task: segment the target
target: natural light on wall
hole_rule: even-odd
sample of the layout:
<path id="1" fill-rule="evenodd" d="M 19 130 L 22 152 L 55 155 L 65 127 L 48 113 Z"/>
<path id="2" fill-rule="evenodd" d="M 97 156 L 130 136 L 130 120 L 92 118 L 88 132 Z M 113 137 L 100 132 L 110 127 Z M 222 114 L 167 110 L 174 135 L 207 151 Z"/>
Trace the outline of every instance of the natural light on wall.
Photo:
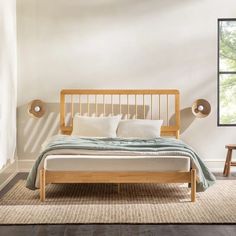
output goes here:
<path id="1" fill-rule="evenodd" d="M 218 105 L 218 125 L 236 125 L 236 19 L 219 19 L 218 25 L 219 43 L 219 56 L 218 61 L 219 59 L 218 74 L 218 87 L 219 91 L 218 96 L 219 100 Z"/>
<path id="2" fill-rule="evenodd" d="M 16 76 L 16 13 L 15 0 L 1 0 L 0 3 L 0 170 L 7 165 L 5 164 L 11 163 L 14 161 L 16 142 Z"/>

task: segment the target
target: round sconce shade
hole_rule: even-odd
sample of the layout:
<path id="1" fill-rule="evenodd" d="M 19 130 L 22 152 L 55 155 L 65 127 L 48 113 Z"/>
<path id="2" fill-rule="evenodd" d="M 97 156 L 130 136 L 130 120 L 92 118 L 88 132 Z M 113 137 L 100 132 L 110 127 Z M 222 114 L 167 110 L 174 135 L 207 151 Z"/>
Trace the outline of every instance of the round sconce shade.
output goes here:
<path id="1" fill-rule="evenodd" d="M 198 118 L 204 118 L 208 116 L 210 114 L 211 110 L 211 106 L 209 102 L 207 100 L 203 99 L 199 99 L 195 101 L 194 102 L 192 106 L 192 113 Z"/>
<path id="2" fill-rule="evenodd" d="M 45 113 L 46 109 L 45 108 L 45 103 L 43 101 L 39 100 L 34 100 L 30 102 L 29 105 L 28 110 L 29 114 L 37 118 L 38 118 L 42 117 Z"/>

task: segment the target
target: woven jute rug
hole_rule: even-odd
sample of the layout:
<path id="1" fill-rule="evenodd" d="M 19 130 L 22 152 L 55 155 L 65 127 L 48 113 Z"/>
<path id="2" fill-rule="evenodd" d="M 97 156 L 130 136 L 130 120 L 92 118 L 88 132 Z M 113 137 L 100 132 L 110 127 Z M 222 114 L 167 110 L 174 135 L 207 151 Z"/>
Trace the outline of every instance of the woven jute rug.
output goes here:
<path id="1" fill-rule="evenodd" d="M 236 223 L 236 180 L 218 180 L 216 184 L 203 193 L 198 193 L 196 203 L 190 202 L 190 193 L 186 185 L 170 184 L 166 185 L 148 184 L 122 184 L 120 192 L 117 192 L 117 185 L 111 184 L 78 184 L 56 185 L 49 185 L 46 190 L 47 196 L 46 202 L 42 203 L 39 200 L 39 191 L 32 191 L 25 188 L 25 180 L 19 180 L 0 200 L 0 224 L 55 224 L 78 223 Z"/>

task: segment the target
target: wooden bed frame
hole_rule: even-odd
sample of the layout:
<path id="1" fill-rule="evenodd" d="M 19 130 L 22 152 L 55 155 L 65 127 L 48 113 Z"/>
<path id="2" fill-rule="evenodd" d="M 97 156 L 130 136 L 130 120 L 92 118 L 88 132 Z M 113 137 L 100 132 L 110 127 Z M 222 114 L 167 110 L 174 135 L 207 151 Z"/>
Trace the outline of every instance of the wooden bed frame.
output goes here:
<path id="1" fill-rule="evenodd" d="M 131 111 L 131 106 L 133 109 L 133 118 L 152 119 L 164 119 L 161 110 L 165 112 L 166 123 L 162 126 L 161 133 L 162 136 L 173 136 L 179 139 L 180 120 L 179 91 L 174 89 L 164 90 L 82 90 L 68 89 L 61 91 L 60 100 L 60 128 L 62 134 L 71 134 L 73 127 L 73 118 L 76 111 L 75 107 L 78 108 L 78 113 L 83 114 L 82 108 L 86 107 L 86 114 L 89 115 L 91 114 L 98 115 L 99 105 L 102 105 L 102 114 L 107 115 L 111 114 L 114 115 L 114 107 L 118 105 L 118 113 L 126 115 L 128 119 L 132 116 Z M 122 172 L 107 171 L 103 172 L 71 171 L 50 171 L 42 169 L 40 172 L 40 200 L 45 201 L 46 194 L 45 190 L 46 184 L 55 183 L 117 183 L 118 185 L 122 183 L 191 183 L 191 201 L 195 203 L 196 195 L 196 170 L 192 169 L 187 172 L 146 172 L 142 171 Z M 170 98 L 173 97 L 174 105 L 174 110 L 172 118 L 176 121 L 170 125 L 169 108 L 170 110 Z M 91 110 L 92 96 L 93 100 L 94 114 Z M 165 110 L 162 107 L 163 96 L 165 101 Z M 102 102 L 97 101 L 99 97 L 102 97 Z M 68 114 L 70 118 L 68 123 L 66 120 Z M 126 98 L 126 102 L 124 104 L 122 99 L 122 98 Z M 142 107 L 142 111 L 140 115 L 140 105 Z M 150 108 L 147 114 L 147 107 Z M 154 106 L 156 100 L 156 110 Z M 78 100 L 74 99 L 78 96 Z M 81 99 L 85 96 L 85 100 Z M 117 98 L 117 102 L 115 101 L 115 97 Z M 109 98 L 109 102 L 107 102 L 107 98 Z M 108 105 L 110 109 L 108 113 Z M 153 118 L 155 114 L 157 117 Z M 69 112 L 67 112 L 69 106 Z M 70 98 L 68 102 L 68 97 Z"/>

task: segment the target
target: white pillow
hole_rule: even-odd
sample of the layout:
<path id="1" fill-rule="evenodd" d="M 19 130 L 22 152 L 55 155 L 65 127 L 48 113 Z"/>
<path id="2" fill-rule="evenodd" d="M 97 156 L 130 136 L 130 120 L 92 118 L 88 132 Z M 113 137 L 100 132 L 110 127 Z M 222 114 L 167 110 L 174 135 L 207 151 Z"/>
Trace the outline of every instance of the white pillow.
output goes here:
<path id="1" fill-rule="evenodd" d="M 134 120 L 124 120 L 120 121 L 117 132 L 117 136 L 119 137 L 128 138 L 139 138 L 148 139 L 160 137 L 161 127 L 163 123 L 163 120 L 148 120 L 140 119 L 136 119 Z"/>
<path id="2" fill-rule="evenodd" d="M 116 116 L 106 117 L 95 117 L 81 116 L 77 114 L 74 116 L 73 123 L 73 128 L 72 135 L 75 135 L 89 137 L 109 137 L 113 138 L 116 137 L 116 133 L 119 122 L 121 120 L 121 116 L 120 115 Z"/>

